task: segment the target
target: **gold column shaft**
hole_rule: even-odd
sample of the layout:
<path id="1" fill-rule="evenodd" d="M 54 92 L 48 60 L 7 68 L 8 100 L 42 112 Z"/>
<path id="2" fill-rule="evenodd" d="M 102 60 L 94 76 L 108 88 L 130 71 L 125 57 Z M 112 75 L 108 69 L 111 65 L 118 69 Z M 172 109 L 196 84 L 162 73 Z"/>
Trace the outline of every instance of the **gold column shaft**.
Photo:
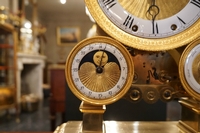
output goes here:
<path id="1" fill-rule="evenodd" d="M 181 121 L 180 119 L 178 127 L 185 132 L 196 133 L 200 133 L 200 105 L 199 101 L 196 101 L 192 99 L 188 99 L 186 100 L 182 100 L 178 101 L 180 102 L 182 106 Z"/>
<path id="2" fill-rule="evenodd" d="M 88 103 L 82 102 L 80 106 L 80 110 L 83 114 L 82 129 L 82 133 L 88 133 L 92 132 L 99 133 L 104 133 L 105 131 L 104 132 L 103 118 L 103 114 L 105 111 L 105 105 L 92 105 Z"/>

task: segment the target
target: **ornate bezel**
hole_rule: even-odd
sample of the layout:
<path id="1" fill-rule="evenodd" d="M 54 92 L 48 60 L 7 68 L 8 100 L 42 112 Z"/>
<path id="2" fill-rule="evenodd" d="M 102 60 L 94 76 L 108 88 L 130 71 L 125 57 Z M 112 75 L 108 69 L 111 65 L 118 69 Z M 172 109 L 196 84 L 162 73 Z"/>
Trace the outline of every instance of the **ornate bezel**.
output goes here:
<path id="1" fill-rule="evenodd" d="M 195 69 L 199 68 L 196 66 L 199 64 L 194 63 L 195 58 L 199 58 L 198 57 L 196 57 L 200 55 L 200 40 L 198 39 L 192 42 L 186 47 L 181 56 L 179 64 L 179 74 L 181 82 L 183 86 L 187 93 L 193 97 L 198 100 L 200 100 L 200 89 L 199 87 L 200 85 L 196 80 L 194 76 L 193 70 L 191 69 Z"/>
<path id="2" fill-rule="evenodd" d="M 195 22 L 195 23 L 185 30 L 179 33 L 169 37 L 159 38 L 144 38 L 132 35 L 126 32 L 119 28 L 109 20 L 109 18 L 105 15 L 100 6 L 98 2 L 98 0 L 85 0 L 85 3 L 88 9 L 95 20 L 100 27 L 108 34 L 112 37 L 124 44 L 128 46 L 142 50 L 153 51 L 168 50 L 183 46 L 189 43 L 194 40 L 198 37 L 200 36 L 200 19 Z"/>
<path id="3" fill-rule="evenodd" d="M 65 71 L 66 79 L 67 82 L 69 87 L 75 96 L 79 98 L 81 100 L 91 104 L 102 105 L 104 105 L 112 103 L 118 100 L 123 96 L 125 95 L 125 94 L 129 89 L 132 83 L 132 81 L 134 73 L 134 67 L 133 63 L 132 58 L 127 49 L 119 42 L 113 39 L 108 37 L 97 36 L 92 38 L 86 39 L 77 44 L 72 50 L 68 56 L 68 57 L 66 61 L 66 67 Z M 72 76 L 72 67 L 74 59 L 78 53 L 79 52 L 84 48 L 85 48 L 91 44 L 94 44 L 95 46 L 95 43 L 105 43 L 113 46 L 118 50 L 119 50 L 126 62 L 127 66 L 127 77 L 125 82 L 124 83 L 124 84 L 118 93 L 109 97 L 105 99 L 99 99 L 87 96 L 88 95 L 83 94 L 75 84 L 75 83 Z"/>

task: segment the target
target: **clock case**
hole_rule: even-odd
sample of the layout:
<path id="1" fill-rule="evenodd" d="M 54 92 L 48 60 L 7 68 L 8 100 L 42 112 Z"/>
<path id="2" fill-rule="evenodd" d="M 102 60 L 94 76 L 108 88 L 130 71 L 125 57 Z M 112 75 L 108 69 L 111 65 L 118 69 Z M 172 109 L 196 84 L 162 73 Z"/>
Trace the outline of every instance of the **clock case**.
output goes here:
<path id="1" fill-rule="evenodd" d="M 200 36 L 200 30 L 199 32 L 200 23 L 200 19 L 198 19 L 199 15 L 196 16 L 193 21 L 197 21 L 191 25 L 181 32 L 168 37 L 159 36 L 156 38 L 141 37 L 134 35 L 131 34 L 125 31 L 126 28 L 122 29 L 117 26 L 113 23 L 115 21 L 113 17 L 118 17 L 118 13 L 120 17 L 121 13 L 119 11 L 115 11 L 116 15 L 110 16 L 112 14 L 108 14 L 112 20 L 112 21 L 109 19 L 102 9 L 102 7 L 108 6 L 107 7 L 109 8 L 106 10 L 110 10 L 109 6 L 110 7 L 113 7 L 116 2 L 115 0 L 102 0 L 104 1 L 98 0 L 85 0 L 86 7 L 87 7 L 91 15 L 94 19 L 97 24 L 110 36 L 114 38 L 127 46 L 142 50 L 149 51 L 158 51 L 169 50 L 186 45 Z M 198 7 L 200 3 L 194 0 L 190 0 L 192 1 L 186 1 L 189 3 L 193 3 Z M 142 2 L 145 5 L 149 4 L 147 2 L 149 1 L 138 1 L 138 5 L 141 5 Z M 147 16 L 146 15 L 144 11 L 140 14 L 143 17 Z M 127 12 L 130 16 L 133 14 Z M 169 10 L 168 12 L 164 12 L 169 15 Z M 101 5 L 100 7 L 99 1 L 101 1 Z M 159 8 L 165 8 L 165 6 L 163 6 Z M 123 25 L 123 22 L 118 25 Z M 169 1 L 167 1 L 168 2 L 164 4 L 167 5 Z M 185 2 L 181 1 L 183 2 L 179 5 L 183 4 Z M 174 9 L 169 9 L 172 10 L 176 10 Z"/>
<path id="2" fill-rule="evenodd" d="M 199 126 L 200 120 L 199 113 L 200 109 L 198 108 L 199 102 L 199 94 L 193 94 L 189 92 L 191 88 L 182 84 L 187 84 L 187 81 L 182 81 L 184 76 L 183 72 L 179 70 L 181 70 L 184 65 L 180 65 L 180 62 L 184 62 L 182 57 L 186 52 L 183 50 L 187 50 L 186 46 L 192 45 L 192 41 L 199 38 L 200 32 L 199 30 L 200 20 L 183 32 L 173 36 L 165 38 L 156 39 L 152 39 L 137 37 L 131 35 L 121 30 L 114 25 L 104 14 L 100 8 L 98 4 L 97 0 L 85 0 L 86 5 L 92 15 L 95 19 L 97 23 L 97 35 L 109 36 L 123 43 L 127 48 L 132 56 L 134 64 L 134 78 L 131 86 L 127 93 L 122 97 L 131 102 L 136 103 L 142 100 L 150 104 L 154 104 L 159 99 L 165 102 L 168 102 L 174 99 L 180 99 L 179 101 L 182 106 L 182 116 L 180 121 L 178 125 L 179 129 L 184 132 L 190 132 L 194 133 L 199 132 L 200 127 Z M 103 132 L 102 126 L 102 116 L 105 110 L 105 106 L 94 106 L 90 104 L 83 102 L 80 107 L 80 110 L 84 113 L 83 118 L 83 124 L 82 131 L 98 131 Z M 195 119 L 191 120 L 191 117 Z"/>

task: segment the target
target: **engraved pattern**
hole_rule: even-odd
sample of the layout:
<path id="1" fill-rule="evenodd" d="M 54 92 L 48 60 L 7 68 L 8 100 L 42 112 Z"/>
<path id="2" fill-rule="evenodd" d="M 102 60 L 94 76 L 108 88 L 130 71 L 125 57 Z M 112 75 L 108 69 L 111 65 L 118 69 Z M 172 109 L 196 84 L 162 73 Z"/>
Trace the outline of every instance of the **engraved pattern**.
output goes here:
<path id="1" fill-rule="evenodd" d="M 106 16 L 101 9 L 99 5 L 97 0 L 85 0 L 85 3 L 91 14 L 101 28 L 108 34 L 112 37 L 124 44 L 128 46 L 142 50 L 154 51 L 167 50 L 168 50 L 186 45 L 200 36 L 200 20 L 199 20 L 187 29 L 180 33 L 169 37 L 156 39 L 146 38 L 137 37 L 127 33 L 120 29 L 111 22 Z"/>
<path id="2" fill-rule="evenodd" d="M 109 37 L 101 36 L 96 36 L 94 37 L 85 39 L 78 43 L 72 50 L 68 56 L 67 60 L 66 61 L 66 68 L 65 70 L 66 80 L 72 93 L 81 100 L 91 104 L 100 105 L 106 105 L 112 103 L 121 98 L 126 94 L 130 87 L 132 83 L 132 81 L 134 74 L 134 66 L 131 55 L 130 55 L 128 51 L 120 42 Z M 111 62 L 107 63 L 104 67 L 104 73 L 96 73 L 96 67 L 94 64 L 90 65 L 84 64 L 85 62 L 81 65 L 80 62 L 76 62 L 75 58 L 77 55 L 79 59 L 79 57 L 78 53 L 85 48 L 95 45 L 95 43 L 104 43 L 109 44 L 111 48 L 119 50 L 120 56 L 122 56 L 124 61 L 121 61 L 126 64 L 125 67 L 127 67 L 125 71 L 121 71 L 118 64 L 113 62 Z M 85 80 L 91 81 L 93 85 L 97 85 L 93 83 L 97 80 L 91 79 L 87 79 L 87 74 L 92 77 L 98 74 L 102 75 L 102 77 L 106 77 L 108 81 L 107 82 L 105 78 L 101 83 L 105 86 L 106 84 L 109 88 L 105 89 L 110 91 L 100 92 L 104 89 L 99 90 L 101 91 L 97 90 L 99 92 L 92 91 L 88 90 L 91 88 L 86 88 L 85 84 L 88 84 Z M 92 89 L 96 89 L 98 86 L 96 87 L 91 87 Z M 103 95 L 100 99 L 99 95 Z M 83 70 L 82 65 L 85 65 Z M 112 88 L 113 84 L 115 84 L 116 85 Z M 93 74 L 91 74 L 91 71 L 93 71 Z M 122 67 L 124 68 L 124 63 Z M 86 68 L 86 67 L 90 67 L 91 68 Z M 125 76 L 126 77 L 121 77 L 121 76 Z M 77 68 L 79 69 L 77 72 Z M 118 63 L 121 64 L 121 62 Z M 90 73 L 91 75 L 88 74 Z M 110 74 L 105 74 L 108 73 Z"/>
<path id="3" fill-rule="evenodd" d="M 109 90 L 114 87 L 117 83 L 119 79 L 120 75 L 120 71 L 118 66 L 115 62 L 111 62 L 107 63 L 104 67 L 103 73 L 96 73 L 96 68 L 94 64 L 89 62 L 87 62 L 82 65 L 81 66 L 79 72 L 79 76 L 81 81 L 84 85 L 84 86 L 93 91 L 98 92 L 104 92 Z"/>
<path id="4" fill-rule="evenodd" d="M 181 3 L 180 0 L 158 0 L 155 2 L 158 7 L 159 7 L 160 11 L 160 12 L 156 18 L 156 20 L 163 19 L 167 18 L 174 15 L 184 8 L 189 1 L 190 0 L 181 0 Z M 135 16 L 136 16 L 143 19 L 149 19 L 149 17 L 150 16 L 146 15 L 148 9 L 152 2 L 152 0 L 118 0 L 118 1 L 123 8 Z"/>

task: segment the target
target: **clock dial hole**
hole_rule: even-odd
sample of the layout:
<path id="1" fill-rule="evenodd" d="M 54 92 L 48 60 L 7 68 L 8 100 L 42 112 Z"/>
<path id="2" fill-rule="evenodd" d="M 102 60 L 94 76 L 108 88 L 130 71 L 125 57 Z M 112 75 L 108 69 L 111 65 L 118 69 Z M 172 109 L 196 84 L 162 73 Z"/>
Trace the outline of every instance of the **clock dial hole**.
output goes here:
<path id="1" fill-rule="evenodd" d="M 172 24 L 171 27 L 171 28 L 174 32 L 177 28 L 177 25 L 176 24 Z"/>
<path id="2" fill-rule="evenodd" d="M 138 30 L 138 26 L 137 25 L 133 25 L 132 27 L 132 31 L 137 32 Z"/>

